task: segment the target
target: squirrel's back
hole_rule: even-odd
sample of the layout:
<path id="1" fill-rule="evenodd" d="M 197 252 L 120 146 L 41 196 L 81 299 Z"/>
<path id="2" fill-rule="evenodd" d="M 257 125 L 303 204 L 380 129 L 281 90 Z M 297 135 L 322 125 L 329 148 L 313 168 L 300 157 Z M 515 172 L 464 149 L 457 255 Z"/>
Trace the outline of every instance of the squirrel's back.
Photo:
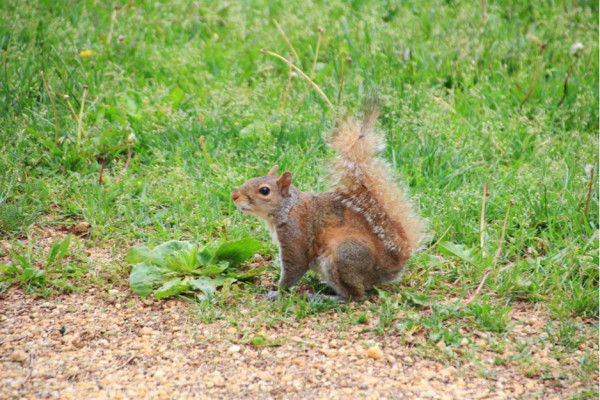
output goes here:
<path id="1" fill-rule="evenodd" d="M 371 105 L 367 109 L 361 122 L 354 119 L 348 119 L 339 124 L 327 138 L 330 145 L 339 154 L 334 163 L 334 178 L 341 201 L 347 207 L 364 216 L 374 234 L 376 234 L 390 253 L 395 256 L 409 256 L 421 247 L 425 239 L 425 229 L 423 220 L 416 215 L 406 193 L 393 181 L 391 172 L 387 163 L 377 156 L 385 147 L 383 136 L 374 128 L 380 111 Z"/>

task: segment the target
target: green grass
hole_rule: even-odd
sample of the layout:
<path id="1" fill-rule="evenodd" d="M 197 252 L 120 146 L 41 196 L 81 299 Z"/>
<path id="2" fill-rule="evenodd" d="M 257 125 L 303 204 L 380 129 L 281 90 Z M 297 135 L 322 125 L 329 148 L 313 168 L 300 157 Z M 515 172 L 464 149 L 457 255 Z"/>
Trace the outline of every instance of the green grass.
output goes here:
<path id="1" fill-rule="evenodd" d="M 290 52 L 271 20 L 277 19 L 298 52 L 303 70 L 309 73 L 317 44 L 318 27 L 324 27 L 315 80 L 339 110 L 357 114 L 368 91 L 377 90 L 384 104 L 380 125 L 389 141 L 385 156 L 414 197 L 420 213 L 428 219 L 433 244 L 409 263 L 404 280 L 380 293 L 379 317 L 367 316 L 362 309 L 344 321 L 349 327 L 378 317 L 377 332 L 383 334 L 395 329 L 423 329 L 431 340 L 452 346 L 463 338 L 455 328 L 466 323 L 500 335 L 511 326 L 505 315 L 516 301 L 549 310 L 555 322 L 547 331 L 568 352 L 578 345 L 578 325 L 568 319 L 598 318 L 598 4 L 591 2 L 488 2 L 483 23 L 479 4 L 450 1 L 316 2 L 241 1 L 221 5 L 217 2 L 157 1 L 130 2 L 114 12 L 111 1 L 5 1 L 0 6 L 0 235 L 12 243 L 29 237 L 28 262 L 37 267 L 46 265 L 48 255 L 35 245 L 37 231 L 85 220 L 91 224 L 88 244 L 125 248 L 140 241 L 153 246 L 169 240 L 204 241 L 253 237 L 268 243 L 268 234 L 258 221 L 238 212 L 229 198 L 230 191 L 248 178 L 265 173 L 274 163 L 293 172 L 296 185 L 306 191 L 325 191 L 329 152 L 321 135 L 331 127 L 335 116 L 312 89 L 296 113 L 290 113 L 303 94 L 306 83 L 294 76 L 287 96 L 288 66 L 259 52 L 263 48 L 288 56 Z M 293 296 L 276 303 L 272 323 L 340 310 L 339 304 L 306 304 Z M 492 271 L 483 285 L 480 298 L 466 307 L 454 307 L 452 301 L 469 298 L 490 267 Z M 492 259 L 500 243 L 504 215 L 512 199 L 505 240 L 497 264 Z M 482 188 L 489 184 L 484 231 L 480 233 Z M 57 122 L 39 71 L 44 72 L 59 116 Z M 64 96 L 79 115 L 85 84 L 88 88 L 80 127 Z M 241 286 L 241 297 L 256 296 L 253 286 Z M 9 265 L 20 263 L 16 257 L 0 249 Z M 584 47 L 576 56 L 570 54 L 571 46 L 579 41 Z M 227 307 L 204 318 L 226 318 Z M 595 171 L 591 196 L 588 200 L 591 168 Z M 125 171 L 128 147 L 132 149 L 131 163 Z M 560 106 L 569 69 L 568 91 Z M 400 318 L 394 312 L 399 309 L 411 315 Z M 113 273 L 122 274 L 122 265 L 115 264 Z M 343 69 L 343 90 L 338 102 Z M 103 183 L 98 183 L 103 163 Z M 79 53 L 91 49 L 90 57 Z"/>

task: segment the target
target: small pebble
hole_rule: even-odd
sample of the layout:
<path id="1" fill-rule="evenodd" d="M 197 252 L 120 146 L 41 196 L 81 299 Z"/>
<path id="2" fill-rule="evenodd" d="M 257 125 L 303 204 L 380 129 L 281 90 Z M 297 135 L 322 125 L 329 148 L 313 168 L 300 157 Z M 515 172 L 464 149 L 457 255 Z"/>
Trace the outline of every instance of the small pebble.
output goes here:
<path id="1" fill-rule="evenodd" d="M 140 334 L 143 335 L 151 335 L 152 333 L 152 329 L 148 327 L 144 327 L 140 330 Z"/>
<path id="2" fill-rule="evenodd" d="M 229 353 L 236 353 L 240 351 L 241 349 L 242 348 L 238 345 L 232 345 L 228 350 Z"/>
<path id="3" fill-rule="evenodd" d="M 28 357 L 28 355 L 25 351 L 18 349 L 12 353 L 11 358 L 13 361 L 22 363 L 26 361 Z"/>
<path id="4" fill-rule="evenodd" d="M 367 350 L 367 355 L 371 358 L 377 360 L 382 358 L 383 357 L 383 353 L 381 349 L 377 346 L 373 346 Z"/>
<path id="5" fill-rule="evenodd" d="M 88 232 L 90 228 L 91 225 L 87 222 L 83 221 L 75 225 L 75 226 L 73 229 L 74 233 L 79 234 L 84 234 Z"/>

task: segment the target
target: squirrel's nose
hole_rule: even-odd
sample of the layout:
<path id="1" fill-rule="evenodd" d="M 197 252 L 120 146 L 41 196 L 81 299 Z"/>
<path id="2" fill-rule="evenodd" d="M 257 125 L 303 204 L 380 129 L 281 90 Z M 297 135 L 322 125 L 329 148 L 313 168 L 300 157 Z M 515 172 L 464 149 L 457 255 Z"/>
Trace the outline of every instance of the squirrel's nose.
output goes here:
<path id="1" fill-rule="evenodd" d="M 237 192 L 235 191 L 231 193 L 232 200 L 235 202 L 240 196 L 241 195 Z"/>

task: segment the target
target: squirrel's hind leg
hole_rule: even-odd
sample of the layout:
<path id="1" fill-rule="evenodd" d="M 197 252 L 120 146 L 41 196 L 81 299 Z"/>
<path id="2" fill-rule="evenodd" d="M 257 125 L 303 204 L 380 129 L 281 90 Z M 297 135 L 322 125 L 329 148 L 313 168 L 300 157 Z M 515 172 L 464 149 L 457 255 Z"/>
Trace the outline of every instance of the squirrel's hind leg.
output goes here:
<path id="1" fill-rule="evenodd" d="M 330 261 L 329 276 L 329 281 L 332 287 L 343 297 L 347 299 L 360 300 L 364 298 L 366 288 L 370 287 L 369 283 L 370 281 L 369 272 L 374 271 L 377 264 L 377 259 L 368 247 L 356 239 L 347 239 L 338 244 L 333 252 L 333 255 Z"/>

